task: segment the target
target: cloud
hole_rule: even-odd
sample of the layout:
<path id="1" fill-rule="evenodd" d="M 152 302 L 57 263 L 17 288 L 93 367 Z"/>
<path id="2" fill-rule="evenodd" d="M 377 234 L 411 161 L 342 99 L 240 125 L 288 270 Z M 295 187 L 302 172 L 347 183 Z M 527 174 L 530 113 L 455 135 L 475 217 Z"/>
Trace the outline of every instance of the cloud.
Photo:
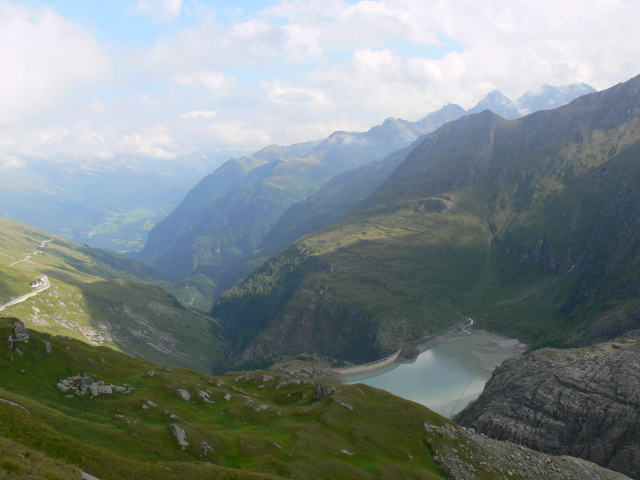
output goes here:
<path id="1" fill-rule="evenodd" d="M 259 11 L 225 16 L 201 1 L 130 0 L 130 22 L 156 35 L 154 43 L 131 46 L 124 40 L 100 32 L 93 34 L 49 9 L 14 7 L 0 0 L 0 58 L 3 62 L 0 93 L 0 155 L 69 156 L 108 158 L 125 153 L 166 158 L 200 148 L 259 148 L 270 142 L 285 144 L 323 138 L 335 130 L 365 130 L 391 116 L 415 120 L 451 101 L 468 109 L 495 88 L 514 98 L 545 83 L 557 85 L 583 82 L 602 89 L 637 74 L 640 51 L 640 7 L 628 1 L 585 0 L 578 8 L 573 0 L 512 1 L 436 0 L 284 0 Z M 95 38 L 107 38 L 102 46 Z M 157 22 L 150 24 L 140 14 Z"/>
<path id="2" fill-rule="evenodd" d="M 199 111 L 194 111 L 184 114 L 178 114 L 179 118 L 188 119 L 212 119 L 217 117 L 218 112 L 214 111 L 207 111 L 197 110 Z"/>
<path id="3" fill-rule="evenodd" d="M 202 72 L 196 72 L 188 74 L 180 74 L 172 76 L 172 80 L 177 83 L 190 87 L 203 87 L 213 92 L 219 93 L 223 93 L 229 90 L 236 80 L 221 73 L 204 71 Z"/>
<path id="4" fill-rule="evenodd" d="M 308 88 L 292 85 L 283 85 L 280 81 L 276 81 L 273 86 L 269 89 L 268 98 L 271 102 L 278 104 L 285 104 L 308 107 L 319 106 L 326 106 L 331 104 L 331 99 L 327 96 L 323 90 L 315 88 Z"/>
<path id="5" fill-rule="evenodd" d="M 226 121 L 208 124 L 204 131 L 213 136 L 216 141 L 223 141 L 228 145 L 232 147 L 257 146 L 265 146 L 271 142 L 271 138 L 269 134 L 261 128 L 242 121 Z"/>
<path id="6" fill-rule="evenodd" d="M 0 126 L 15 125 L 27 115 L 51 108 L 69 88 L 81 82 L 95 80 L 107 70 L 107 60 L 102 48 L 90 34 L 80 26 L 63 18 L 48 8 L 33 10 L 4 3 L 0 5 L 0 59 L 2 59 L 2 75 L 0 75 Z"/>
<path id="7" fill-rule="evenodd" d="M 136 4 L 130 8 L 130 13 L 139 14 L 158 22 L 166 22 L 180 15 L 184 7 L 182 0 L 138 0 Z"/>
<path id="8" fill-rule="evenodd" d="M 103 113 L 107 110 L 107 106 L 104 102 L 95 101 L 87 104 L 87 109 L 92 112 L 95 113 Z"/>
<path id="9" fill-rule="evenodd" d="M 25 159 L 15 155 L 11 155 L 4 158 L 0 158 L 0 169 L 21 169 L 26 167 L 27 163 Z"/>
<path id="10" fill-rule="evenodd" d="M 159 125 L 155 127 L 144 131 L 126 133 L 120 137 L 120 148 L 128 153 L 141 156 L 160 159 L 171 159 L 176 157 L 177 155 L 171 151 L 177 147 L 172 139 L 168 130 L 165 125 Z"/>

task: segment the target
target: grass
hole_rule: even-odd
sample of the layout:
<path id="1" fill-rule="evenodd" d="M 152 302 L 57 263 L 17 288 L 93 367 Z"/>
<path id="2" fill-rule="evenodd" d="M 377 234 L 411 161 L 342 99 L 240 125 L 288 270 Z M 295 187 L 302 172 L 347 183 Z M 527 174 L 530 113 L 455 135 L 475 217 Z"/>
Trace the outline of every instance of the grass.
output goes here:
<path id="1" fill-rule="evenodd" d="M 29 282 L 40 275 L 48 275 L 52 287 L 22 303 L 6 308 L 2 314 L 19 316 L 31 328 L 56 335 L 65 335 L 98 345 L 106 345 L 127 353 L 168 365 L 186 367 L 208 372 L 224 358 L 227 347 L 222 338 L 222 331 L 209 318 L 186 309 L 171 295 L 157 287 L 139 282 L 164 282 L 151 269 L 124 257 L 78 245 L 29 226 L 5 219 L 0 219 L 0 273 L 2 304 L 12 297 L 30 292 Z M 10 265 L 32 251 L 41 251 L 24 262 Z M 41 241 L 54 239 L 39 249 Z"/>
<path id="2" fill-rule="evenodd" d="M 156 364 L 126 356 L 104 347 L 93 347 L 67 337 L 54 337 L 33 331 L 29 343 L 15 343 L 22 353 L 9 353 L 6 344 L 0 348 L 0 398 L 19 404 L 27 410 L 0 401 L 0 437 L 23 444 L 49 457 L 74 466 L 105 480 L 121 478 L 250 478 L 251 473 L 267 479 L 271 475 L 302 478 L 442 478 L 425 446 L 427 432 L 422 425 L 425 420 L 439 425 L 446 421 L 423 407 L 370 387 L 333 384 L 339 398 L 355 407 L 350 410 L 329 399 L 312 400 L 314 382 L 288 385 L 276 390 L 276 384 L 287 377 L 267 372 L 253 372 L 248 376 L 233 374 L 215 377 L 183 369 L 167 369 Z M 129 395 L 115 393 L 92 398 L 88 396 L 68 398 L 56 386 L 58 380 L 85 372 L 115 385 L 129 384 L 135 390 Z M 170 424 L 176 424 L 185 430 L 189 445 L 182 450 L 171 432 Z M 0 319 L 0 335 L 9 336 L 15 320 Z M 43 340 L 53 343 L 53 353 L 42 356 Z M 179 388 L 192 394 L 188 403 L 178 393 Z M 197 394 L 207 392 L 210 403 Z M 268 405 L 256 412 L 257 405 Z"/>

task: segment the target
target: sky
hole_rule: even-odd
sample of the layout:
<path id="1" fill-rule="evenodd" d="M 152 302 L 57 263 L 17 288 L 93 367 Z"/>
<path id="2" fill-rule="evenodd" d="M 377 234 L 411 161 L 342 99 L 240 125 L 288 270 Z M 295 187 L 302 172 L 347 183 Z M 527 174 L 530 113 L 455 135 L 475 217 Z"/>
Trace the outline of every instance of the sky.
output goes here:
<path id="1" fill-rule="evenodd" d="M 0 0 L 0 168 L 21 168 L 26 158 L 73 159 L 108 162 L 127 154 L 167 161 L 200 149 L 236 149 L 255 150 L 273 143 L 283 145 L 324 138 L 336 130 L 363 131 L 391 117 L 415 121 L 451 102 L 468 109 L 496 88 L 513 99 L 544 84 L 561 85 L 584 82 L 600 90 L 640 74 L 640 4 L 635 0 L 361 0 L 240 0 L 232 2 L 197 0 Z"/>

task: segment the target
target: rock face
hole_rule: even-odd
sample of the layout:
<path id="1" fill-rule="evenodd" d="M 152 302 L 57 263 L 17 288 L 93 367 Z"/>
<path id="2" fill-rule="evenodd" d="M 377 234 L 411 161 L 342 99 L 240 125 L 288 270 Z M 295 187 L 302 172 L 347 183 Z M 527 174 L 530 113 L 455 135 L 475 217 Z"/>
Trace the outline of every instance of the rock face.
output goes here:
<path id="1" fill-rule="evenodd" d="M 523 357 L 508 360 L 494 372 L 479 399 L 462 412 L 458 418 L 460 424 L 499 440 L 506 440 L 554 455 L 564 454 L 585 459 L 640 480 L 640 352 L 640 330 L 635 330 L 613 341 L 586 348 L 565 350 L 541 349 Z"/>
<path id="2" fill-rule="evenodd" d="M 170 424 L 170 427 L 178 443 L 182 448 L 183 449 L 189 445 L 188 441 L 186 439 L 186 433 L 184 429 L 179 426 L 175 424 Z"/>
<path id="3" fill-rule="evenodd" d="M 19 321 L 15 321 L 15 328 L 13 332 L 8 338 L 9 348 L 12 352 L 14 347 L 14 342 L 29 342 L 30 336 L 23 322 Z"/>
<path id="4" fill-rule="evenodd" d="M 624 475 L 602 468 L 587 461 L 567 456 L 550 456 L 507 442 L 501 442 L 448 423 L 438 426 L 425 422 L 424 427 L 430 433 L 429 443 L 434 446 L 436 455 L 432 458 L 438 463 L 441 470 L 448 473 L 448 478 L 470 480 L 479 479 L 524 479 L 537 480 L 541 479 L 576 480 L 624 480 L 629 478 Z"/>
<path id="5" fill-rule="evenodd" d="M 320 384 L 315 387 L 313 395 L 313 399 L 318 401 L 323 399 L 330 395 L 334 390 L 333 388 L 323 384 Z"/>

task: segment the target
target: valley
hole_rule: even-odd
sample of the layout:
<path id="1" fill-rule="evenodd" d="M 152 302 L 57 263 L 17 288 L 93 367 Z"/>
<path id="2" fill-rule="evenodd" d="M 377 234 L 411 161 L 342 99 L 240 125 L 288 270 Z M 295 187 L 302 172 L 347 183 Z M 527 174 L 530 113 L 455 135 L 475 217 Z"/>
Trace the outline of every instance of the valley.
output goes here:
<path id="1" fill-rule="evenodd" d="M 537 362 L 547 346 L 567 348 L 610 340 L 638 328 L 637 243 L 637 156 L 640 137 L 640 80 L 636 78 L 608 90 L 579 98 L 557 109 L 521 116 L 529 108 L 523 99 L 510 105 L 494 91 L 472 115 L 451 105 L 414 123 L 392 119 L 364 133 L 337 132 L 326 139 L 283 147 L 273 146 L 227 162 L 200 181 L 171 214 L 152 228 L 146 247 L 133 256 L 147 263 L 81 244 L 13 220 L 0 218 L 0 280 L 1 326 L 10 340 L 0 368 L 0 440 L 13 448 L 34 449 L 48 466 L 48 457 L 61 460 L 44 478 L 64 471 L 65 478 L 77 478 L 81 471 L 99 478 L 291 478 L 577 478 L 637 479 L 631 444 L 618 454 L 594 455 L 593 442 L 556 449 L 531 440 L 518 429 L 493 428 L 498 415 L 491 403 L 510 401 L 490 389 L 518 362 Z M 91 234 L 113 236 L 125 224 L 150 220 L 140 208 L 114 215 Z M 382 371 L 350 376 L 340 384 L 341 367 L 375 361 L 394 354 Z M 484 436 L 514 441 L 548 453 L 582 457 L 553 457 Z M 5 471 L 34 469 L 14 456 Z M 503 106 L 505 118 L 481 106 Z M 447 419 L 453 415 L 466 429 Z M 608 232 L 618 232 L 612 244 Z"/>
<path id="2" fill-rule="evenodd" d="M 209 0 L 1 0 L 0 9 L 0 480 L 640 480 L 640 42 L 640 2 L 305 0 L 217 1 Z"/>
<path id="3" fill-rule="evenodd" d="M 639 326 L 635 310 L 638 300 L 637 273 L 637 190 L 630 181 L 637 174 L 638 111 L 638 77 L 609 90 L 582 97 L 563 107 L 508 121 L 488 111 L 447 123 L 416 146 L 386 180 L 346 217 L 297 240 L 270 259 L 243 282 L 222 294 L 211 313 L 228 327 L 237 366 L 271 354 L 313 352 L 363 364 L 396 352 L 403 342 L 415 342 L 457 322 L 461 314 L 472 314 L 481 328 L 498 331 L 537 348 L 544 346 L 571 346 L 609 339 Z M 618 231 L 615 248 L 610 242 L 610 231 Z"/>

